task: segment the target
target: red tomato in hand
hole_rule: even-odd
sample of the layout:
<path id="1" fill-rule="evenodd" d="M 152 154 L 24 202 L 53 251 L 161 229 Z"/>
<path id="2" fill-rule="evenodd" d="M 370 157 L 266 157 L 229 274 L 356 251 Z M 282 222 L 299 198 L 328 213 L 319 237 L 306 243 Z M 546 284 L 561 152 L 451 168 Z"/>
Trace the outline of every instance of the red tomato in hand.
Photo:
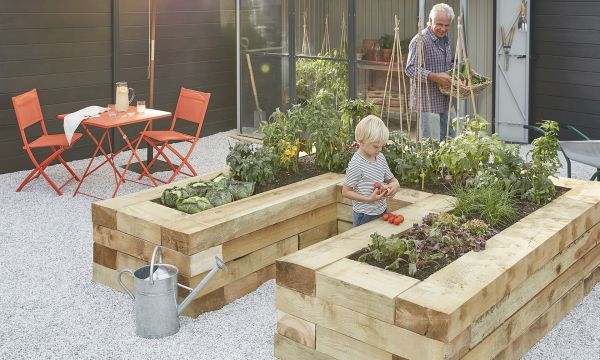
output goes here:
<path id="1" fill-rule="evenodd" d="M 382 218 L 384 221 L 387 221 L 389 217 L 389 214 L 387 213 L 383 215 Z"/>

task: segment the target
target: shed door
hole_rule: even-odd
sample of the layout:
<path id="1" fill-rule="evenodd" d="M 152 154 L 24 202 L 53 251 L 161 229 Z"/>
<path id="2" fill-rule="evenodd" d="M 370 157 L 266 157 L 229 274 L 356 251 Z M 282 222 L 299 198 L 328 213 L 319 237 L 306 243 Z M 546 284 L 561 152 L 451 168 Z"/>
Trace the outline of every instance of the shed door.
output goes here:
<path id="1" fill-rule="evenodd" d="M 565 0 L 534 1 L 532 9 L 533 18 L 532 47 L 532 116 L 530 120 L 532 124 L 543 119 L 557 120 L 561 123 L 574 125 L 593 139 L 600 139 L 600 16 L 600 2 L 596 0 L 579 1 Z M 570 131 L 561 129 L 561 139 L 580 139 Z"/>
<path id="2" fill-rule="evenodd" d="M 495 77 L 495 128 L 501 139 L 513 142 L 525 143 L 528 139 L 527 132 L 522 126 L 529 123 L 529 37 L 531 29 L 529 22 L 529 5 L 526 10 L 527 31 L 519 31 L 518 27 L 521 8 L 521 0 L 504 0 L 496 2 L 496 54 Z M 504 30 L 505 45 L 511 48 L 503 48 L 501 26 Z M 510 32 L 514 24 L 515 30 L 510 44 Z M 528 6 L 530 1 L 526 0 Z"/>

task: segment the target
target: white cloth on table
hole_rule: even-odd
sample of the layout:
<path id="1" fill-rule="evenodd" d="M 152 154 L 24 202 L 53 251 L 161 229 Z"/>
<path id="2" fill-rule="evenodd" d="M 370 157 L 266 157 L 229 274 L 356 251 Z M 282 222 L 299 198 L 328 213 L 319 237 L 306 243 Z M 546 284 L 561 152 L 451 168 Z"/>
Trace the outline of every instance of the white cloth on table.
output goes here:
<path id="1" fill-rule="evenodd" d="M 98 117 L 101 113 L 106 111 L 108 109 L 106 107 L 96 106 L 89 106 L 75 112 L 69 114 L 65 116 L 64 121 L 64 130 L 68 144 L 71 144 L 71 141 L 76 129 L 83 120 L 92 117 Z"/>

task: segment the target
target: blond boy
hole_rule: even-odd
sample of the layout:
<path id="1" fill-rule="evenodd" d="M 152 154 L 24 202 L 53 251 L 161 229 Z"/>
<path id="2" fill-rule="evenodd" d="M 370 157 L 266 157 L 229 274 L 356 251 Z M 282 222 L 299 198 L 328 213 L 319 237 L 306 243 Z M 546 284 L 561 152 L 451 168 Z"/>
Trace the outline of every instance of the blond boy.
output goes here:
<path id="1" fill-rule="evenodd" d="M 386 197 L 393 196 L 399 189 L 399 183 L 391 172 L 384 156 L 381 151 L 389 139 L 389 131 L 381 119 L 373 115 L 369 115 L 360 121 L 355 130 L 355 138 L 360 147 L 353 156 L 348 166 L 342 189 L 342 196 L 352 200 L 353 212 L 353 226 L 355 227 L 377 218 L 387 211 Z"/>

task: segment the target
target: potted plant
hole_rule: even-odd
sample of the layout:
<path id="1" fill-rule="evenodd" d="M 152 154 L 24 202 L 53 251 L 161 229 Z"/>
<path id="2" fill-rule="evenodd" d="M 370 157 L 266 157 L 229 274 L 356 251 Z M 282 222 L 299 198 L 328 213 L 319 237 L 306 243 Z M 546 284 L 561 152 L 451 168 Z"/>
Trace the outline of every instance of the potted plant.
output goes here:
<path id="1" fill-rule="evenodd" d="M 391 58 L 392 50 L 393 46 L 394 38 L 391 34 L 383 34 L 379 39 L 379 43 L 381 47 L 382 60 L 386 62 L 389 62 Z"/>

